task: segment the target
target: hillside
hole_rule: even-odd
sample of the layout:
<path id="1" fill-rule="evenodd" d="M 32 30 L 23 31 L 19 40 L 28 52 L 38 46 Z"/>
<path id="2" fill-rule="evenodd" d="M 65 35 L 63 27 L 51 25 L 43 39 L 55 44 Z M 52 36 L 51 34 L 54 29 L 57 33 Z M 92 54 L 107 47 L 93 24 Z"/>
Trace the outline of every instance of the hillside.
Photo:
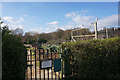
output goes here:
<path id="1" fill-rule="evenodd" d="M 61 29 L 57 29 L 55 32 L 47 33 L 43 33 L 39 34 L 37 33 L 33 35 L 30 35 L 33 33 L 31 32 L 24 33 L 26 34 L 22 37 L 22 41 L 25 43 L 30 43 L 28 44 L 37 43 L 42 43 L 48 45 L 48 44 L 53 45 L 58 45 L 64 42 L 70 42 L 71 40 L 71 30 L 72 30 L 74 29 L 65 30 L 65 31 Z M 108 37 L 110 38 L 111 37 L 115 37 L 120 35 L 119 30 L 120 32 L 120 28 L 109 28 L 107 29 L 108 31 Z M 85 28 L 83 29 L 83 28 L 79 30 L 78 31 L 73 33 L 73 35 L 85 35 L 94 34 L 94 32 L 91 32 L 89 29 Z M 106 29 L 103 29 L 104 30 L 99 30 L 98 33 L 98 35 L 102 35 L 103 38 L 106 38 Z"/>

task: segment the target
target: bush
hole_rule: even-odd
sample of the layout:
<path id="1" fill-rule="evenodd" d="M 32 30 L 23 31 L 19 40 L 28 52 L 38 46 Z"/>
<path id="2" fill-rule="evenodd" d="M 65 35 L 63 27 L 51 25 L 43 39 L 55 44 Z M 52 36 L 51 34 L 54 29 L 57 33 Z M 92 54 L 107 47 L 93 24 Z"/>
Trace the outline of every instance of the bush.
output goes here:
<path id="1" fill-rule="evenodd" d="M 113 38 L 101 40 L 88 40 L 76 42 L 72 42 L 64 44 L 62 46 L 64 50 L 66 63 L 66 66 L 69 66 L 70 69 L 67 70 L 72 71 L 70 72 L 66 71 L 68 79 L 69 78 L 95 78 L 99 79 L 106 78 L 119 78 L 120 80 L 120 37 L 116 37 L 118 38 Z"/>
<path id="2" fill-rule="evenodd" d="M 2 30 L 2 80 L 11 80 L 11 79 L 15 80 L 19 79 L 20 80 L 24 80 L 25 76 L 25 71 L 26 65 L 25 67 L 26 63 L 26 50 L 24 46 L 19 37 L 18 37 L 9 33 L 11 32 L 8 30 L 9 29 L 4 27 Z"/>

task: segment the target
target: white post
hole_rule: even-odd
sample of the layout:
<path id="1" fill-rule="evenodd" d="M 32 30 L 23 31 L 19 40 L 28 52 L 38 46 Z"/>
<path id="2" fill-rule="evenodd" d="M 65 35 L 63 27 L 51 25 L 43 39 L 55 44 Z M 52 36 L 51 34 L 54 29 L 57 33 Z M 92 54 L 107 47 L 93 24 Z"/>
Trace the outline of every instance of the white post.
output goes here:
<path id="1" fill-rule="evenodd" d="M 106 38 L 108 38 L 108 31 L 106 27 Z"/>
<path id="2" fill-rule="evenodd" d="M 72 33 L 72 29 L 71 31 L 71 43 L 73 38 Z"/>
<path id="3" fill-rule="evenodd" d="M 96 41 L 98 38 L 97 26 L 97 22 L 95 22 L 95 37 Z"/>

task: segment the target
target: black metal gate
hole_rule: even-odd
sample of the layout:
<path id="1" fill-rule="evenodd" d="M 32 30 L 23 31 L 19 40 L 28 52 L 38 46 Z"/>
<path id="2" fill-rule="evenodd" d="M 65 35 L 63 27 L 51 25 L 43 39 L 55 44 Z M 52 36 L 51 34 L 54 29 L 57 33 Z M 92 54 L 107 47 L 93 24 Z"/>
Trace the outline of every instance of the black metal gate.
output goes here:
<path id="1" fill-rule="evenodd" d="M 64 63 L 63 54 L 53 50 L 49 49 L 44 49 L 40 48 L 42 49 L 28 50 L 27 55 L 27 63 L 26 78 L 24 79 L 29 80 L 61 80 L 65 77 L 64 72 Z"/>

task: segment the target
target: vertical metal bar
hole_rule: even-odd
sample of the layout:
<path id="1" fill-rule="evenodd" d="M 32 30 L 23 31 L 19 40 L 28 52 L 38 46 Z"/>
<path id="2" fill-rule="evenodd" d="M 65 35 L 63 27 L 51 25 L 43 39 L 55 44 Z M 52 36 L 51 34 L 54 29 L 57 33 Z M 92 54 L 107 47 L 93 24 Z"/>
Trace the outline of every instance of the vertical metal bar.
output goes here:
<path id="1" fill-rule="evenodd" d="M 63 80 L 63 48 L 62 51 L 62 55 L 61 53 L 62 61 L 62 80 Z"/>
<path id="2" fill-rule="evenodd" d="M 27 77 L 26 76 L 27 79 L 28 80 L 28 66 L 27 69 L 27 75 L 26 73 Z"/>
<path id="3" fill-rule="evenodd" d="M 60 80 L 60 70 L 58 73 L 58 79 Z"/>
<path id="4" fill-rule="evenodd" d="M 58 80 L 60 80 L 60 70 L 58 73 Z M 60 59 L 61 59 L 59 52 L 58 54 Z"/>
<path id="5" fill-rule="evenodd" d="M 28 63 L 29 61 L 29 53 L 28 55 Z"/>
<path id="6" fill-rule="evenodd" d="M 39 76 L 40 80 L 41 80 L 41 70 L 40 68 L 41 64 L 40 66 L 41 58 L 41 53 L 39 48 Z"/>
<path id="7" fill-rule="evenodd" d="M 30 59 L 30 65 L 32 65 L 32 53 L 30 49 L 30 57 L 31 61 Z M 32 66 L 30 67 L 31 69 L 31 80 L 32 80 Z"/>
<path id="8" fill-rule="evenodd" d="M 49 50 L 47 48 L 47 59 L 49 59 Z M 49 80 L 49 68 L 47 69 L 48 73 L 48 80 Z"/>
<path id="9" fill-rule="evenodd" d="M 28 66 L 27 67 L 26 70 L 26 79 L 28 80 Z M 28 53 L 27 51 L 26 56 L 26 62 L 27 60 L 26 65 L 27 65 L 28 65 Z"/>
<path id="10" fill-rule="evenodd" d="M 28 55 L 28 60 L 27 64 L 29 65 L 29 55 L 28 53 L 27 57 Z M 27 71 L 28 69 L 28 73 L 29 71 L 29 67 L 28 65 Z M 28 80 L 29 78 L 29 73 L 27 75 L 28 75 Z"/>
<path id="11" fill-rule="evenodd" d="M 37 77 L 36 72 L 36 48 L 35 50 L 35 80 L 36 80 Z"/>
<path id="12" fill-rule="evenodd" d="M 45 54 L 44 48 L 43 50 L 43 60 L 45 60 L 44 54 Z M 45 80 L 45 68 L 44 70 L 44 80 Z"/>
<path id="13" fill-rule="evenodd" d="M 53 80 L 53 71 L 51 66 L 51 79 Z M 52 53 L 52 49 L 50 49 L 51 55 L 51 59 L 53 63 Z"/>
<path id="14" fill-rule="evenodd" d="M 54 52 L 55 56 L 55 60 L 56 58 L 56 52 Z M 56 80 L 56 71 L 55 73 L 55 80 Z"/>

